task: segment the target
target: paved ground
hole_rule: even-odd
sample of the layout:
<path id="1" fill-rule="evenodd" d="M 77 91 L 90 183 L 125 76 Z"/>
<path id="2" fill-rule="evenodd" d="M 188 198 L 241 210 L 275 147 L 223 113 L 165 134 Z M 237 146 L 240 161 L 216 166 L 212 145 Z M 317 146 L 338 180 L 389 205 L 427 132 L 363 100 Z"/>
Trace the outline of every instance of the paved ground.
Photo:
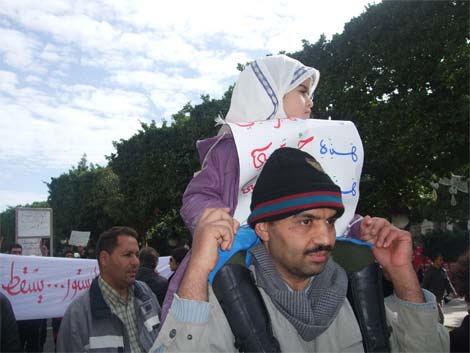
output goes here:
<path id="1" fill-rule="evenodd" d="M 444 319 L 444 325 L 449 328 L 459 327 L 463 319 L 468 313 L 468 307 L 463 298 L 455 298 L 448 303 L 443 305 Z"/>
<path id="2" fill-rule="evenodd" d="M 43 352 L 46 353 L 53 353 L 55 352 L 55 348 L 52 335 L 51 319 L 48 319 L 48 325 L 47 336 L 46 341 L 44 345 L 44 349 Z"/>

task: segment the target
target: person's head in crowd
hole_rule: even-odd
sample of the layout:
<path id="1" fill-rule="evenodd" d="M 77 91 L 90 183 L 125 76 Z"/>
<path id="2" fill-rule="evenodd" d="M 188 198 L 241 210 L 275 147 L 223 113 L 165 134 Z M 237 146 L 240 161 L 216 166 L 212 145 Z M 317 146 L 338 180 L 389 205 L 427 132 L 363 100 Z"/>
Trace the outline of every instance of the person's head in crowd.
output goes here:
<path id="1" fill-rule="evenodd" d="M 172 271 L 176 271 L 176 270 L 186 255 L 188 251 L 188 249 L 184 247 L 178 247 L 173 250 L 170 257 L 169 262 L 170 270 Z"/>
<path id="2" fill-rule="evenodd" d="M 439 253 L 432 255 L 431 259 L 433 263 L 434 267 L 439 268 L 441 268 L 442 267 L 444 263 L 444 259 L 442 254 Z"/>
<path id="3" fill-rule="evenodd" d="M 22 255 L 22 246 L 20 244 L 16 243 L 15 244 L 11 244 L 8 249 L 8 253 L 14 255 Z"/>
<path id="4" fill-rule="evenodd" d="M 69 258 L 74 258 L 74 253 L 71 249 L 67 249 L 65 250 L 64 251 L 64 257 Z"/>
<path id="5" fill-rule="evenodd" d="M 257 233 L 282 277 L 295 289 L 294 283 L 303 283 L 310 280 L 312 276 L 321 273 L 325 266 L 336 241 L 335 222 L 344 212 L 340 189 L 323 170 L 320 164 L 310 154 L 294 148 L 280 148 L 271 155 L 265 164 L 260 174 L 253 192 L 248 223 Z"/>
<path id="6" fill-rule="evenodd" d="M 229 110 L 225 118 L 226 122 L 250 122 L 281 118 L 309 118 L 313 104 L 313 94 L 319 80 L 319 71 L 314 68 L 306 66 L 297 60 L 281 54 L 263 57 L 248 64 L 240 74 L 239 78 L 234 87 Z"/>
<path id="7" fill-rule="evenodd" d="M 470 304 L 470 283 L 469 285 L 470 275 L 469 271 L 470 269 L 470 265 L 469 261 L 470 253 L 468 250 L 465 254 L 459 257 L 454 267 L 452 272 L 453 276 L 453 283 L 456 291 L 458 295 L 464 297 L 465 301 Z"/>
<path id="8" fill-rule="evenodd" d="M 122 226 L 117 226 L 103 232 L 99 237 L 96 247 L 96 253 L 102 279 L 118 291 L 127 289 L 134 284 L 136 275 L 139 265 L 139 258 L 138 234 L 133 228 Z"/>
<path id="9" fill-rule="evenodd" d="M 80 257 L 82 258 L 86 258 L 87 252 L 87 251 L 86 247 L 82 246 L 83 245 L 78 245 L 77 247 L 77 251 Z"/>
<path id="10" fill-rule="evenodd" d="M 158 253 L 154 248 L 150 247 L 144 247 L 140 250 L 139 254 L 139 258 L 141 266 L 146 267 L 152 270 L 153 270 L 157 267 L 159 258 L 159 254 Z"/>
<path id="11" fill-rule="evenodd" d="M 40 251 L 42 256 L 48 256 L 49 252 L 49 249 L 47 244 L 46 239 L 41 239 Z"/>

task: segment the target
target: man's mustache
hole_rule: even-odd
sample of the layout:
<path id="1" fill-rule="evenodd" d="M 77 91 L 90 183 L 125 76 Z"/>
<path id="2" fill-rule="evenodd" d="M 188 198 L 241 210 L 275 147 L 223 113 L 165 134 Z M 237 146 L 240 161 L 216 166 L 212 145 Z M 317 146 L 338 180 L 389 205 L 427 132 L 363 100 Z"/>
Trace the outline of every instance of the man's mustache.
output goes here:
<path id="1" fill-rule="evenodd" d="M 304 252 L 304 255 L 308 255 L 314 253 L 322 251 L 326 251 L 331 252 L 333 248 L 331 245 L 319 245 L 315 247 L 314 248 L 308 249 Z"/>

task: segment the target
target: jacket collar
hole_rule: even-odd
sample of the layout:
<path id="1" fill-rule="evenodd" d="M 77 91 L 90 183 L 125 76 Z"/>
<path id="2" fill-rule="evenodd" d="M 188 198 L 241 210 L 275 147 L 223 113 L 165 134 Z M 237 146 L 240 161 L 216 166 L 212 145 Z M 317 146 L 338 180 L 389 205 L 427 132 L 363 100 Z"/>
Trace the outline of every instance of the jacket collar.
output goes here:
<path id="1" fill-rule="evenodd" d="M 90 298 L 90 306 L 92 315 L 94 319 L 101 319 L 106 318 L 112 315 L 111 309 L 110 309 L 105 301 L 102 293 L 98 283 L 98 275 L 92 282 L 89 292 Z M 135 281 L 134 288 L 134 293 L 135 297 L 144 302 L 150 299 L 147 293 L 145 293 L 141 284 L 139 281 Z"/>

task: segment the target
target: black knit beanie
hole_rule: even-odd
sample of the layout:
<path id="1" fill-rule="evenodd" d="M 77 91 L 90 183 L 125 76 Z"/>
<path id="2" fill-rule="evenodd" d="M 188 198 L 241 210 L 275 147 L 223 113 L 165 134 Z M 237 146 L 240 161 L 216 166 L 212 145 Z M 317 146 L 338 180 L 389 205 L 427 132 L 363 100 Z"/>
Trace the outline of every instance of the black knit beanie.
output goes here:
<path id="1" fill-rule="evenodd" d="M 253 229 L 256 223 L 283 219 L 305 210 L 317 208 L 329 208 L 337 210 L 337 217 L 341 216 L 344 211 L 340 189 L 323 170 L 320 164 L 309 154 L 298 149 L 286 147 L 278 149 L 272 153 L 266 162 L 259 176 L 254 188 L 250 208 L 252 212 L 248 218 L 248 223 Z"/>

